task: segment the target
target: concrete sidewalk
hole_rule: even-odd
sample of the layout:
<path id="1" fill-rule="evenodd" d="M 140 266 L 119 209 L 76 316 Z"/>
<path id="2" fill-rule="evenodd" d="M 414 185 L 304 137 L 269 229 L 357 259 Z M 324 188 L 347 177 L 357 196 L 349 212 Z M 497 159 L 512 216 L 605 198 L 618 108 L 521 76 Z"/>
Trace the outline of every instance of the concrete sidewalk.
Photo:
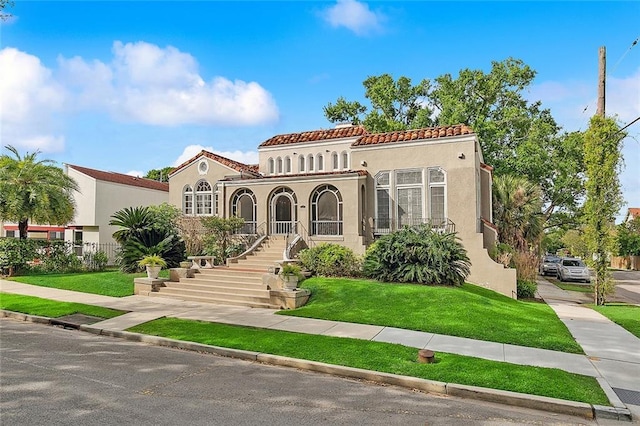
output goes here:
<path id="1" fill-rule="evenodd" d="M 580 344 L 591 363 L 636 417 L 640 415 L 640 339 L 628 331 L 592 309 L 581 305 L 570 293 L 559 288 L 545 280 L 539 279 L 538 284 L 538 293 L 556 313 L 561 321 L 565 324 L 575 339 Z"/>
<path id="2" fill-rule="evenodd" d="M 619 397 L 628 404 L 635 404 L 635 391 L 640 397 L 640 340 L 594 311 L 580 306 L 573 301 L 570 294 L 545 281 L 539 281 L 539 292 L 556 312 L 585 350 L 587 356 L 547 350 L 388 327 L 277 315 L 275 310 L 208 304 L 156 297 L 132 296 L 117 298 L 29 285 L 0 279 L 0 291 L 4 292 L 35 296 L 49 299 L 82 303 L 129 311 L 124 315 L 93 324 L 89 327 L 97 330 L 122 331 L 136 325 L 162 317 L 172 317 L 321 335 L 344 337 L 399 344 L 420 349 L 427 348 L 438 352 L 445 352 L 517 364 L 561 369 L 570 372 L 594 377 L 598 379 L 613 402 Z M 633 413 L 640 417 L 640 401 L 638 407 L 632 407 Z"/>

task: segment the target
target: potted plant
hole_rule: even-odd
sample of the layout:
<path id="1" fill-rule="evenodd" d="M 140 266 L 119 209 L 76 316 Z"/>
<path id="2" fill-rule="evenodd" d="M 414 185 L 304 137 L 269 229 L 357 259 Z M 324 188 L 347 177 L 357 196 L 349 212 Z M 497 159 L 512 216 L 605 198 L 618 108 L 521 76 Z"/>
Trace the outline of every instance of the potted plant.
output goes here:
<path id="1" fill-rule="evenodd" d="M 147 273 L 147 277 L 151 279 L 157 279 L 159 273 L 162 268 L 167 266 L 167 265 L 164 259 L 158 255 L 147 255 L 142 258 L 138 263 L 139 266 L 145 266 Z"/>
<path id="2" fill-rule="evenodd" d="M 280 274 L 283 281 L 283 285 L 284 289 L 289 290 L 293 290 L 297 288 L 297 285 L 302 276 L 300 266 L 293 264 L 285 264 L 281 267 Z"/>

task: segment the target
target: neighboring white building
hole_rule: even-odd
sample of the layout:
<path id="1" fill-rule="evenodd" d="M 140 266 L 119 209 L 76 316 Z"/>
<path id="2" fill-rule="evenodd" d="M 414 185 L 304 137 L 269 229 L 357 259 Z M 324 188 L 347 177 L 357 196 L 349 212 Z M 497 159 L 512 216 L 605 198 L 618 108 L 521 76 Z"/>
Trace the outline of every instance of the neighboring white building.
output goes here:
<path id="1" fill-rule="evenodd" d="M 112 236 L 119 228 L 108 224 L 114 213 L 127 207 L 158 205 L 169 201 L 169 184 L 118 173 L 102 171 L 74 165 L 65 164 L 65 173 L 74 179 L 78 184 L 80 191 L 74 194 L 76 209 L 74 220 L 66 226 L 64 239 L 78 244 L 91 243 L 101 244 L 108 243 L 116 243 Z"/>
<path id="2" fill-rule="evenodd" d="M 79 191 L 74 193 L 74 199 L 76 206 L 75 216 L 72 222 L 64 226 L 46 225 L 29 223 L 28 232 L 28 238 L 51 240 L 73 241 L 79 256 L 87 247 L 92 250 L 101 249 L 109 245 L 116 246 L 112 234 L 119 229 L 108 224 L 114 213 L 127 207 L 158 205 L 169 201 L 169 184 L 148 179 L 112 172 L 107 172 L 69 164 L 64 164 L 64 172 L 78 183 Z M 18 225 L 14 223 L 4 223 L 1 236 L 18 237 Z"/>

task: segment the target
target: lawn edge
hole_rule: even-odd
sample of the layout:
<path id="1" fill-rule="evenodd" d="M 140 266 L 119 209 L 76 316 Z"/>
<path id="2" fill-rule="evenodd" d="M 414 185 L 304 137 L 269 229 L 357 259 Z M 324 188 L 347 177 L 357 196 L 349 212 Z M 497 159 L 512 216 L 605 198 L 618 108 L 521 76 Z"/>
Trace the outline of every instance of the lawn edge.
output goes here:
<path id="1" fill-rule="evenodd" d="M 502 390 L 443 382 L 337 365 L 252 351 L 228 348 L 125 331 L 104 329 L 91 325 L 79 325 L 78 330 L 88 333 L 159 346 L 205 353 L 243 360 L 322 373 L 342 377 L 364 380 L 380 384 L 392 385 L 425 392 L 471 399 L 574 416 L 589 419 L 606 419 L 631 421 L 632 417 L 630 412 L 619 399 L 613 401 L 608 390 L 603 388 L 612 406 L 603 406 L 592 404 Z M 17 320 L 52 325 L 53 321 L 49 318 L 3 310 L 0 310 L 0 316 Z M 601 387 L 608 384 L 599 380 Z"/>

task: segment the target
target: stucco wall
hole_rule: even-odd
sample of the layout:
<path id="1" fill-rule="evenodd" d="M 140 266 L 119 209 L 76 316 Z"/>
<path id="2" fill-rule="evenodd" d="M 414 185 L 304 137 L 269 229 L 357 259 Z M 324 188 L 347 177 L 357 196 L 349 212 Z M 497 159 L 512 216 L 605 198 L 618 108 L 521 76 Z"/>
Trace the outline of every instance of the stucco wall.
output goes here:
<path id="1" fill-rule="evenodd" d="M 76 205 L 76 209 L 74 218 L 70 225 L 92 225 L 96 224 L 96 179 L 88 176 L 72 168 L 66 167 L 67 174 L 77 182 L 79 188 L 79 192 L 75 192 L 73 197 Z"/>
<path id="2" fill-rule="evenodd" d="M 268 162 L 269 158 L 277 159 L 279 157 L 283 159 L 288 155 L 292 161 L 292 169 L 290 174 L 300 173 L 299 166 L 299 160 L 302 155 L 306 160 L 311 153 L 315 158 L 319 154 L 323 155 L 324 168 L 320 171 L 316 166 L 312 172 L 325 171 L 333 171 L 332 156 L 334 152 L 338 154 L 339 166 L 338 170 L 351 169 L 357 169 L 356 163 L 351 162 L 350 146 L 357 138 L 354 137 L 324 142 L 289 144 L 281 146 L 259 148 L 259 171 L 265 175 L 269 175 L 269 169 Z M 347 167 L 344 167 L 343 160 L 341 156 L 341 152 L 347 152 L 349 159 Z M 305 164 L 305 169 L 302 173 L 308 172 L 308 164 Z"/>
<path id="3" fill-rule="evenodd" d="M 114 242 L 112 235 L 119 228 L 107 224 L 115 212 L 127 207 L 158 205 L 169 201 L 169 194 L 165 191 L 161 191 L 138 187 L 103 181 L 96 181 L 96 210 L 94 223 L 75 223 L 78 225 L 94 225 L 99 227 L 100 241 L 102 243 Z"/>

